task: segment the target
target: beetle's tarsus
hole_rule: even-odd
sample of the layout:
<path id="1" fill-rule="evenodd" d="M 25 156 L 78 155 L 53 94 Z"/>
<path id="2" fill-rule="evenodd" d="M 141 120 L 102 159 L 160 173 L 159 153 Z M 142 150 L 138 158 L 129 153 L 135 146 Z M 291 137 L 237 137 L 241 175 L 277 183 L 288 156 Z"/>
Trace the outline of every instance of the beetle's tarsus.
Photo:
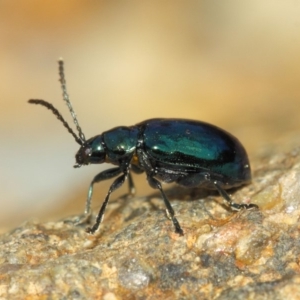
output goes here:
<path id="1" fill-rule="evenodd" d="M 85 213 L 85 214 L 78 216 L 74 221 L 74 225 L 77 226 L 84 224 L 89 223 L 89 222 L 91 218 L 91 213 Z"/>
<path id="2" fill-rule="evenodd" d="M 221 187 L 218 182 L 215 181 L 214 184 L 220 194 L 232 210 L 237 211 L 239 211 L 243 209 L 251 210 L 252 209 L 258 209 L 259 207 L 255 204 L 252 203 L 248 204 L 243 204 L 245 203 L 239 204 L 234 202 L 225 190 L 222 188 Z"/>
<path id="3" fill-rule="evenodd" d="M 240 210 L 244 209 L 249 210 L 256 209 L 260 208 L 257 205 L 252 203 L 248 204 L 238 204 L 234 202 L 232 202 L 231 204 L 230 202 L 230 207 L 234 210 L 240 211 Z"/>
<path id="4" fill-rule="evenodd" d="M 175 227 L 175 232 L 181 236 L 184 236 L 184 233 L 179 224 L 177 220 L 176 219 L 177 223 L 178 226 L 177 227 L 174 223 Z"/>

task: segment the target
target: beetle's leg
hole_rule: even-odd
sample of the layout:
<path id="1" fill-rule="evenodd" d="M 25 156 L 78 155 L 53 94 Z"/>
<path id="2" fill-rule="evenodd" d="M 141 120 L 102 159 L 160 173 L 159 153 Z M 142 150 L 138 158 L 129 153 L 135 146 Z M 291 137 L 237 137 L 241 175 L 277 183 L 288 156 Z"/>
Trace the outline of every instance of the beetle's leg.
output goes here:
<path id="1" fill-rule="evenodd" d="M 88 191 L 87 199 L 85 204 L 85 208 L 84 215 L 78 218 L 75 223 L 77 225 L 85 223 L 90 217 L 91 215 L 91 203 L 93 191 L 93 187 L 94 183 L 96 183 L 100 182 L 104 180 L 110 179 L 117 176 L 118 175 L 122 172 L 120 168 L 116 167 L 117 168 L 113 168 L 103 171 L 96 175 L 90 184 Z"/>
<path id="2" fill-rule="evenodd" d="M 132 164 L 131 165 L 131 169 L 134 173 L 139 174 L 143 173 L 145 171 L 140 167 L 136 165 Z"/>
<path id="3" fill-rule="evenodd" d="M 128 181 L 129 193 L 124 195 L 124 197 L 126 197 L 130 196 L 130 197 L 135 195 L 136 189 L 135 191 L 135 187 L 130 171 L 128 174 Z"/>
<path id="4" fill-rule="evenodd" d="M 95 224 L 90 228 L 86 228 L 88 229 L 86 231 L 91 234 L 93 234 L 98 230 L 103 218 L 106 207 L 109 200 L 110 194 L 115 190 L 119 188 L 124 182 L 129 172 L 127 169 L 124 174 L 117 178 L 115 180 L 110 187 L 105 199 L 102 205 L 96 218 Z"/>
<path id="5" fill-rule="evenodd" d="M 93 191 L 93 185 L 96 183 L 98 183 L 104 180 L 110 179 L 117 176 L 118 175 L 122 172 L 120 168 L 118 167 L 114 168 L 113 168 L 103 171 L 95 176 L 90 185 L 88 192 L 88 196 L 86 202 L 85 210 L 85 214 L 90 214 L 91 212 L 91 202 Z"/>
<path id="6" fill-rule="evenodd" d="M 250 209 L 257 208 L 259 207 L 255 204 L 239 204 L 234 202 L 230 197 L 226 191 L 219 185 L 217 181 L 215 181 L 213 182 L 216 188 L 222 197 L 226 200 L 228 205 L 229 205 L 232 210 L 238 211 L 242 209 Z"/>
<path id="7" fill-rule="evenodd" d="M 128 184 L 129 192 L 119 197 L 119 198 L 124 199 L 130 198 L 134 196 L 136 192 L 135 186 L 133 181 L 131 173 L 129 171 L 128 176 Z M 137 174 L 140 174 L 144 172 L 145 171 L 135 165 L 130 165 L 131 171 L 132 171 Z"/>
<path id="8" fill-rule="evenodd" d="M 175 228 L 175 232 L 182 236 L 184 235 L 183 231 L 178 221 L 175 216 L 175 213 L 173 209 L 162 188 L 161 183 L 150 175 L 148 175 L 147 179 L 151 187 L 155 189 L 159 189 L 160 191 L 166 207 L 167 216 L 171 219 L 173 223 Z"/>
<path id="9" fill-rule="evenodd" d="M 132 176 L 130 172 L 128 172 L 128 189 L 129 189 L 128 193 L 126 193 L 120 196 L 119 198 L 122 199 L 132 198 L 135 195 L 136 191 L 134 183 Z M 139 174 L 143 172 L 145 172 L 144 171 L 140 169 L 136 169 L 135 166 L 131 165 L 131 170 L 135 173 Z"/>
<path id="10" fill-rule="evenodd" d="M 135 186 L 130 172 L 128 173 L 128 177 L 129 193 L 128 192 L 127 196 L 134 196 L 136 191 L 135 188 Z M 139 174 L 143 173 L 145 171 L 143 170 L 137 166 L 135 165 L 131 165 L 131 169 L 134 173 Z"/>

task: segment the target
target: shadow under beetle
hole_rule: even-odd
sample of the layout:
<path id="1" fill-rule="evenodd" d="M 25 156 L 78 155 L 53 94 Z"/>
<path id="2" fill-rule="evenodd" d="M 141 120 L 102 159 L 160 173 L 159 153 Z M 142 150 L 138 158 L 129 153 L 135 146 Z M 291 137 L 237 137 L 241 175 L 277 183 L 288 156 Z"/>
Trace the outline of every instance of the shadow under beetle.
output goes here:
<path id="1" fill-rule="evenodd" d="M 55 107 L 46 101 L 31 99 L 29 103 L 42 105 L 51 110 L 63 124 L 81 147 L 77 153 L 75 168 L 90 164 L 112 163 L 116 167 L 103 171 L 94 177 L 89 187 L 86 203 L 84 217 L 80 222 L 87 220 L 91 214 L 91 202 L 93 191 L 93 185 L 104 180 L 117 177 L 110 187 L 98 214 L 95 223 L 87 232 L 93 234 L 99 229 L 111 193 L 122 185 L 127 178 L 129 183 L 129 193 L 134 194 L 135 190 L 130 171 L 138 174 L 145 172 L 149 183 L 152 188 L 159 190 L 166 206 L 167 215 L 172 221 L 178 234 L 183 236 L 183 231 L 176 217 L 172 207 L 162 188 L 161 182 L 169 183 L 174 182 L 187 188 L 200 187 L 217 190 L 232 210 L 248 209 L 257 208 L 256 204 L 238 204 L 232 201 L 225 189 L 239 186 L 250 182 L 251 176 L 249 161 L 245 149 L 235 137 L 220 128 L 203 122 L 183 119 L 164 119 L 160 118 L 147 120 L 130 127 L 120 126 L 107 131 L 101 134 L 86 140 L 78 122 L 67 93 L 63 60 L 59 60 L 59 72 L 61 85 L 63 93 L 63 98 L 67 104 L 78 132 L 77 136 Z"/>

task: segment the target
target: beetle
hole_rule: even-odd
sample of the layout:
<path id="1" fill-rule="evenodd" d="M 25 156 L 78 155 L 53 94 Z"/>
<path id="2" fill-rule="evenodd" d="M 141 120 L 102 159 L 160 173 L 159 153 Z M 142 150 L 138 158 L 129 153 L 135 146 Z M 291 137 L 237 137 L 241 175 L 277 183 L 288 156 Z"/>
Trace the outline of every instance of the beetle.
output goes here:
<path id="1" fill-rule="evenodd" d="M 50 103 L 43 100 L 31 99 L 28 103 L 41 105 L 52 111 L 68 130 L 80 147 L 75 157 L 76 161 L 75 169 L 84 165 L 108 163 L 115 165 L 115 167 L 105 170 L 96 175 L 90 184 L 85 207 L 84 217 L 78 223 L 84 222 L 91 216 L 91 204 L 94 184 L 109 179 L 116 178 L 111 185 L 96 218 L 95 223 L 91 228 L 87 228 L 87 232 L 93 234 L 99 229 L 111 193 L 120 187 L 128 178 L 129 186 L 129 194 L 134 194 L 135 190 L 131 172 L 138 173 L 145 173 L 149 184 L 153 188 L 159 190 L 166 207 L 167 216 L 172 220 L 176 233 L 183 236 L 183 231 L 176 217 L 173 209 L 162 188 L 161 182 L 168 183 L 175 182 L 181 186 L 189 188 L 198 187 L 217 190 L 232 210 L 238 211 L 242 209 L 248 209 L 259 208 L 254 204 L 239 204 L 234 202 L 225 190 L 246 184 L 251 181 L 251 172 L 248 157 L 244 148 L 237 138 L 224 130 L 205 122 L 183 119 L 166 119 L 160 118 L 147 120 L 132 126 L 119 126 L 86 140 L 73 109 L 67 92 L 64 71 L 63 59 L 59 59 L 59 74 L 63 96 L 78 131 L 78 135 L 74 132 L 56 108 Z"/>

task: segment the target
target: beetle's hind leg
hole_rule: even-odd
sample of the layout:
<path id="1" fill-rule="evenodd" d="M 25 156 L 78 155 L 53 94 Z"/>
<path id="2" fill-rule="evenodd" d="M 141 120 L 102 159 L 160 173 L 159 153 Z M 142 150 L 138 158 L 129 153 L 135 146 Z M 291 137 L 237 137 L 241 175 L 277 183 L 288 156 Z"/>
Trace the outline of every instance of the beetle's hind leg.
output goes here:
<path id="1" fill-rule="evenodd" d="M 224 189 L 219 185 L 217 181 L 214 181 L 213 183 L 220 194 L 224 199 L 230 207 L 232 210 L 239 211 L 242 209 L 250 209 L 257 208 L 259 207 L 255 204 L 249 203 L 251 204 L 241 204 L 235 203 Z"/>
<path id="2" fill-rule="evenodd" d="M 155 189 L 159 189 L 160 191 L 166 207 L 167 216 L 171 219 L 175 228 L 175 232 L 182 236 L 184 235 L 183 231 L 178 221 L 175 216 L 175 213 L 170 203 L 163 190 L 160 182 L 151 176 L 149 174 L 147 177 L 149 183 L 151 187 Z"/>

